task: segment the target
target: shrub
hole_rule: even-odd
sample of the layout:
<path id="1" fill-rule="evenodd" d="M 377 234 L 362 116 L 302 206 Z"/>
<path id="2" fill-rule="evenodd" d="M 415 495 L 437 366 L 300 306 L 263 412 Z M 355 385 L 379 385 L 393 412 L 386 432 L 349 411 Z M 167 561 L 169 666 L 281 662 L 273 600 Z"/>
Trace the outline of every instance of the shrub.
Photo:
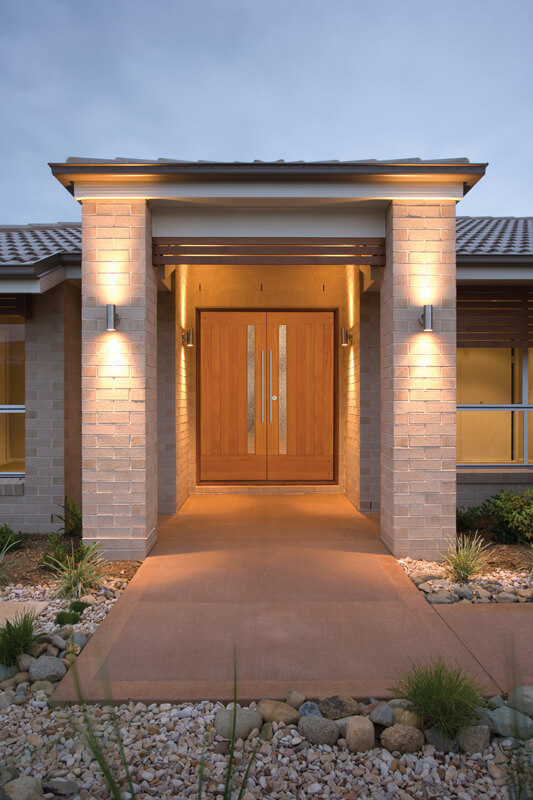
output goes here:
<path id="1" fill-rule="evenodd" d="M 463 728 L 473 724 L 478 717 L 478 709 L 483 703 L 482 697 L 483 689 L 467 675 L 461 667 L 448 667 L 440 657 L 424 663 L 413 663 L 410 669 L 391 690 L 395 696 L 406 700 L 409 710 L 415 713 L 421 718 L 424 728 L 436 728 L 446 737 L 452 738 Z"/>
<path id="2" fill-rule="evenodd" d="M 21 532 L 15 533 L 7 523 L 4 523 L 0 528 L 0 549 L 9 544 L 9 549 L 14 549 L 20 547 L 24 541 L 24 534 Z"/>
<path id="3" fill-rule="evenodd" d="M 100 556 L 96 542 L 85 549 L 82 557 L 78 559 L 74 553 L 66 558 L 65 562 L 51 559 L 50 570 L 59 578 L 59 594 L 67 597 L 79 598 L 97 587 L 100 579 L 105 575 L 106 563 Z"/>
<path id="4" fill-rule="evenodd" d="M 82 520 L 82 514 L 80 509 L 76 502 L 65 497 L 65 503 L 59 505 L 63 510 L 63 515 L 56 515 L 63 523 L 62 527 L 60 528 L 59 533 L 75 537 L 81 540 L 83 531 Z"/>
<path id="5" fill-rule="evenodd" d="M 76 624 L 81 621 L 81 615 L 73 611 L 59 611 L 54 620 L 57 625 L 63 626 L 68 625 L 72 625 Z"/>
<path id="6" fill-rule="evenodd" d="M 477 506 L 472 507 L 457 507 L 456 512 L 456 527 L 457 533 L 463 533 L 476 529 L 482 516 L 481 507 Z"/>
<path id="7" fill-rule="evenodd" d="M 89 608 L 91 604 L 84 602 L 80 600 L 75 600 L 70 603 L 69 608 L 72 611 L 76 613 L 81 614 L 85 611 L 85 609 Z"/>
<path id="8" fill-rule="evenodd" d="M 488 545 L 484 544 L 482 538 L 476 533 L 472 539 L 466 535 L 458 535 L 456 541 L 451 544 L 447 554 L 443 556 L 446 569 L 451 579 L 457 582 L 465 583 L 475 574 L 481 571 L 486 563 L 486 552 Z"/>
<path id="9" fill-rule="evenodd" d="M 529 490 L 522 493 L 516 493 L 502 490 L 484 503 L 481 509 L 483 514 L 492 520 L 490 532 L 494 539 L 503 543 L 510 544 L 522 541 L 533 540 L 533 496 Z"/>
<path id="10" fill-rule="evenodd" d="M 41 639 L 44 634 L 35 630 L 35 612 L 28 612 L 15 615 L 13 621 L 6 620 L 4 625 L 0 630 L 0 662 L 8 666 L 16 665 L 18 657 L 28 650 L 33 644 Z"/>
<path id="11" fill-rule="evenodd" d="M 69 554 L 67 546 L 62 535 L 58 532 L 51 532 L 48 536 L 46 549 L 40 561 L 40 566 L 48 569 L 54 564 L 58 562 L 66 564 Z M 85 553 L 86 549 L 81 541 L 75 545 L 71 542 L 70 554 L 77 562 L 81 560 Z"/>

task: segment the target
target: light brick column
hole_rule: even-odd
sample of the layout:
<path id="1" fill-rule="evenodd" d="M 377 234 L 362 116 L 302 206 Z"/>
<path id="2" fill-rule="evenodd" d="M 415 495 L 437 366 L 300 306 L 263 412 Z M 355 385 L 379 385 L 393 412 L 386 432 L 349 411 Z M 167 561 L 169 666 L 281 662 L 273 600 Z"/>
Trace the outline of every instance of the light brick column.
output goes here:
<path id="1" fill-rule="evenodd" d="M 455 257 L 455 204 L 450 201 L 392 201 L 387 212 L 387 261 L 381 288 L 381 528 L 383 542 L 396 557 L 438 558 L 455 532 L 456 482 L 455 308 L 456 286 Z M 425 333 L 417 320 L 424 304 L 433 304 L 434 329 Z"/>
<path id="2" fill-rule="evenodd" d="M 150 212 L 145 201 L 106 201 L 82 203 L 82 480 L 84 540 L 101 542 L 107 558 L 143 559 L 155 542 L 157 518 L 157 403 L 156 380 L 157 345 L 157 286 L 151 258 L 151 225 Z M 107 303 L 116 303 L 121 323 L 115 332 L 106 332 L 106 307 Z"/>

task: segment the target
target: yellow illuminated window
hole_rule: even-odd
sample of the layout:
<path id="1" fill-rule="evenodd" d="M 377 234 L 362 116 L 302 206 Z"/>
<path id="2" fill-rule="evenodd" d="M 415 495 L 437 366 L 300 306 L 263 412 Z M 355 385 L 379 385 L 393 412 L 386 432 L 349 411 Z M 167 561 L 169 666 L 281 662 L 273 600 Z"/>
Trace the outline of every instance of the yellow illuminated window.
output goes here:
<path id="1" fill-rule="evenodd" d="M 25 470 L 25 329 L 23 317 L 0 317 L 0 474 L 7 475 L 24 474 Z"/>

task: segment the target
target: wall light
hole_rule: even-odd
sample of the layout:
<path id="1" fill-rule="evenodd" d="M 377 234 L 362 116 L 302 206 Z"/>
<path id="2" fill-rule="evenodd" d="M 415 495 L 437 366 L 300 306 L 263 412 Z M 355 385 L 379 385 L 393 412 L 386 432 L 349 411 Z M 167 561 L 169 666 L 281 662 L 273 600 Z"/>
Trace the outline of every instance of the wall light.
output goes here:
<path id="1" fill-rule="evenodd" d="M 419 318 L 419 322 L 422 327 L 424 331 L 433 331 L 433 305 L 424 305 L 423 310 Z"/>
<path id="2" fill-rule="evenodd" d="M 189 328 L 185 331 L 183 331 L 182 338 L 183 345 L 187 347 L 194 347 L 194 337 L 193 328 Z"/>
<path id="3" fill-rule="evenodd" d="M 341 329 L 341 346 L 346 347 L 351 345 L 353 338 L 352 333 L 343 326 Z"/>
<path id="4" fill-rule="evenodd" d="M 106 331 L 114 331 L 118 326 L 120 322 L 120 317 L 116 310 L 116 304 L 106 304 Z"/>

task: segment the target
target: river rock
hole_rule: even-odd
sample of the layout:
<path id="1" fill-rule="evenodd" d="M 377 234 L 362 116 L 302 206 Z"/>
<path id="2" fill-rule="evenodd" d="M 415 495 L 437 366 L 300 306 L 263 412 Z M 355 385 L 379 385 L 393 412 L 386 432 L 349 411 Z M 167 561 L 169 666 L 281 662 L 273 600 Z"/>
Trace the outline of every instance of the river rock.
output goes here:
<path id="1" fill-rule="evenodd" d="M 427 599 L 430 604 L 449 604 L 454 603 L 456 599 L 454 594 L 448 590 L 442 589 L 435 593 L 427 595 Z"/>
<path id="2" fill-rule="evenodd" d="M 488 708 L 492 710 L 505 706 L 505 702 L 499 694 L 488 699 L 487 704 Z"/>
<path id="3" fill-rule="evenodd" d="M 262 716 L 258 711 L 246 709 L 237 709 L 236 714 L 236 720 L 235 739 L 241 739 L 245 740 L 254 729 L 261 729 L 263 722 Z M 231 739 L 234 713 L 233 709 L 222 709 L 216 713 L 214 725 L 216 732 L 225 739 Z"/>
<path id="4" fill-rule="evenodd" d="M 533 686 L 523 686 L 515 688 L 509 695 L 507 702 L 510 707 L 517 710 L 530 717 L 533 718 Z"/>
<path id="5" fill-rule="evenodd" d="M 29 665 L 29 676 L 31 682 L 40 681 L 60 681 L 66 673 L 66 668 L 60 659 L 53 656 L 45 655 L 41 655 Z"/>
<path id="6" fill-rule="evenodd" d="M 385 729 L 381 736 L 381 745 L 390 752 L 396 751 L 402 754 L 417 752 L 421 750 L 424 745 L 424 735 L 419 729 L 409 725 L 399 724 L 395 724 L 390 727 Z"/>
<path id="7" fill-rule="evenodd" d="M 502 592 L 495 595 L 495 601 L 498 603 L 517 603 L 518 599 L 517 595 L 506 592 Z"/>
<path id="8" fill-rule="evenodd" d="M 43 792 L 50 792 L 58 796 L 67 797 L 78 793 L 78 786 L 74 781 L 61 777 L 55 777 L 43 781 Z"/>
<path id="9" fill-rule="evenodd" d="M 333 720 L 345 717 L 350 717 L 359 714 L 359 703 L 351 697 L 345 696 L 334 695 L 326 697 L 320 699 L 318 703 L 320 710 L 324 717 Z"/>
<path id="10" fill-rule="evenodd" d="M 533 720 L 528 716 L 515 709 L 506 706 L 489 711 L 487 716 L 491 730 L 498 735 L 506 737 L 511 736 L 521 739 L 528 739 L 533 738 Z"/>
<path id="11" fill-rule="evenodd" d="M 398 724 L 410 726 L 422 730 L 422 722 L 419 716 L 415 713 L 405 709 L 401 708 L 396 708 L 394 712 L 394 724 Z"/>
<path id="12" fill-rule="evenodd" d="M 15 779 L 7 783 L 3 786 L 3 792 L 11 800 L 42 800 L 43 795 L 40 781 L 34 777 L 28 776 L 24 776 Z"/>
<path id="13" fill-rule="evenodd" d="M 371 712 L 369 719 L 375 724 L 385 727 L 389 727 L 393 725 L 395 720 L 395 711 L 386 702 L 382 702 Z"/>
<path id="14" fill-rule="evenodd" d="M 288 692 L 286 701 L 288 705 L 289 705 L 297 710 L 304 704 L 306 699 L 304 695 L 296 691 L 292 690 Z"/>
<path id="15" fill-rule="evenodd" d="M 10 666 L 5 665 L 0 662 L 0 681 L 4 681 L 15 676 L 19 670 L 18 665 Z"/>
<path id="16" fill-rule="evenodd" d="M 31 691 L 36 693 L 41 691 L 50 696 L 54 693 L 54 688 L 53 684 L 49 681 L 35 681 L 30 687 Z"/>
<path id="17" fill-rule="evenodd" d="M 458 752 L 458 745 L 455 739 L 448 737 L 436 728 L 433 728 L 424 730 L 424 734 L 426 743 L 435 747 L 436 750 L 445 753 L 454 753 Z"/>
<path id="18" fill-rule="evenodd" d="M 457 735 L 457 743 L 461 751 L 468 754 L 483 753 L 490 743 L 490 730 L 488 725 L 475 725 L 462 729 Z"/>
<path id="19" fill-rule="evenodd" d="M 30 664 L 35 660 L 31 655 L 24 653 L 18 657 L 17 663 L 18 671 L 21 672 L 28 672 Z"/>
<path id="20" fill-rule="evenodd" d="M 51 644 L 56 648 L 58 652 L 66 649 L 66 643 L 64 639 L 60 635 L 56 633 L 51 638 Z"/>
<path id="21" fill-rule="evenodd" d="M 287 703 L 280 701 L 263 699 L 259 702 L 258 707 L 264 721 L 277 722 L 283 722 L 286 724 L 297 724 L 300 718 L 299 712 Z"/>
<path id="22" fill-rule="evenodd" d="M 318 745 L 335 745 L 340 735 L 340 731 L 338 725 L 333 721 L 323 717 L 302 717 L 298 724 L 298 730 L 300 734 L 313 744 Z"/>
<path id="23" fill-rule="evenodd" d="M 366 752 L 374 747 L 375 741 L 375 731 L 373 723 L 368 718 L 359 715 L 352 716 L 347 720 L 345 737 L 349 750 L 355 753 Z"/>
<path id="24" fill-rule="evenodd" d="M 298 710 L 301 717 L 321 717 L 323 716 L 317 703 L 313 701 L 306 701 L 300 706 Z"/>

